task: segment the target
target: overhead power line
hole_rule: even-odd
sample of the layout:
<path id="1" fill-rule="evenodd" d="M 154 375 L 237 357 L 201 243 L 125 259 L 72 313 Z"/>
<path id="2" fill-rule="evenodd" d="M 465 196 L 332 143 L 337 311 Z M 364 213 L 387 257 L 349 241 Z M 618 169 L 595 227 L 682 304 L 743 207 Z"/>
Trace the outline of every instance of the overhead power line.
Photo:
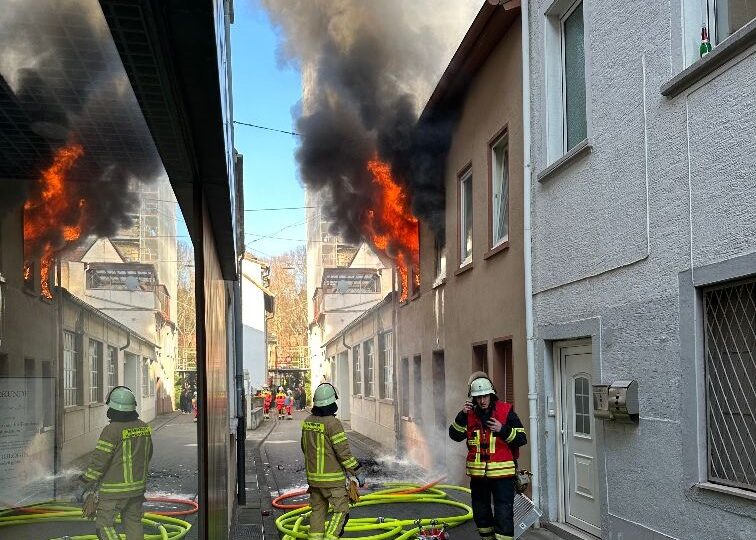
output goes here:
<path id="1" fill-rule="evenodd" d="M 301 136 L 301 134 L 291 131 L 283 130 L 255 124 L 234 120 L 232 123 L 246 126 L 264 130 L 270 131 L 297 136 Z"/>
<path id="2" fill-rule="evenodd" d="M 287 207 L 267 208 L 245 209 L 244 212 L 253 212 L 270 211 L 289 210 L 293 210 L 308 209 L 317 208 L 314 206 L 301 206 L 297 207 Z"/>

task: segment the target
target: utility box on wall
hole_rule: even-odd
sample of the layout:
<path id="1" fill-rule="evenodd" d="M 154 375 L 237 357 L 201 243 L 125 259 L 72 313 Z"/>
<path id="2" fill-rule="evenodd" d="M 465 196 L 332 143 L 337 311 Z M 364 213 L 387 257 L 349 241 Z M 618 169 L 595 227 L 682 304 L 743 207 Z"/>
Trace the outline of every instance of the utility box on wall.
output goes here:
<path id="1" fill-rule="evenodd" d="M 620 380 L 609 385 L 601 384 L 593 385 L 594 417 L 601 419 L 634 424 L 639 422 L 638 387 L 637 380 Z"/>

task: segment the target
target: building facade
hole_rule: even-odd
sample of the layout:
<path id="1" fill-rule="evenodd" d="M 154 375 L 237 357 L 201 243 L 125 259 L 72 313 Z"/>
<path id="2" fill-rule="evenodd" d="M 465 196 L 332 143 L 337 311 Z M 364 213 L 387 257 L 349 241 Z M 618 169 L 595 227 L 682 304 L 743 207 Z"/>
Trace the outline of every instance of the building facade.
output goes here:
<path id="1" fill-rule="evenodd" d="M 420 121 L 443 112 L 457 117 L 445 163 L 445 246 L 424 222 L 420 234 L 420 288 L 398 310 L 396 333 L 400 451 L 429 469 L 445 470 L 452 481 L 463 481 L 466 446 L 449 441 L 447 427 L 467 399 L 467 381 L 472 372 L 482 370 L 490 374 L 500 398 L 511 402 L 524 419 L 527 415 L 527 384 L 525 356 L 523 235 L 522 228 L 522 125 L 520 28 L 519 9 L 507 9 L 484 4 L 431 97 Z M 527 466 L 527 456 L 522 456 L 521 464 Z"/>
<path id="2" fill-rule="evenodd" d="M 241 266 L 242 327 L 245 382 L 245 396 L 255 392 L 268 383 L 267 350 L 267 323 L 268 315 L 272 315 L 274 310 L 274 296 L 267 290 L 269 268 L 267 264 L 257 259 L 249 253 L 245 253 Z"/>
<path id="3" fill-rule="evenodd" d="M 756 108 L 755 12 L 753 2 L 683 0 L 641 3 L 537 0 L 529 3 L 529 106 L 532 167 L 532 260 L 535 363 L 538 386 L 540 504 L 545 519 L 558 528 L 576 530 L 605 538 L 681 539 L 696 538 L 749 538 L 756 535 L 754 447 L 755 355 L 756 199 Z M 602 383 L 629 394 L 630 410 L 602 411 L 595 394 L 603 395 Z M 713 51 L 700 58 L 702 21 L 712 38 Z M 637 382 L 637 410 L 633 410 L 635 386 Z"/>
<path id="4" fill-rule="evenodd" d="M 340 393 L 338 417 L 349 422 L 352 429 L 378 442 L 382 451 L 393 454 L 396 450 L 397 433 L 396 378 L 394 373 L 396 304 L 397 293 L 392 292 L 343 328 L 326 343 L 324 354 L 326 358 L 324 369 L 324 380 L 332 383 Z"/>

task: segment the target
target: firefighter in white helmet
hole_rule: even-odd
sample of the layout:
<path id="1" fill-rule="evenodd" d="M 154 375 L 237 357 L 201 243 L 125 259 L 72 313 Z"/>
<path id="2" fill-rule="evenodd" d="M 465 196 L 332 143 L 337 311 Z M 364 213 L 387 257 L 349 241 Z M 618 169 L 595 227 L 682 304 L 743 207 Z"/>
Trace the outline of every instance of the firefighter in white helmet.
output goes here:
<path id="1" fill-rule="evenodd" d="M 335 388 L 329 383 L 322 383 L 316 389 L 313 397 L 314 405 L 311 415 L 306 418 L 302 425 L 301 447 L 305 457 L 305 466 L 312 511 L 310 518 L 308 540 L 336 540 L 341 536 L 349 516 L 349 502 L 345 483 L 347 474 L 354 475 L 360 486 L 364 486 L 365 477 L 356 458 L 352 455 L 347 437 L 341 422 L 335 417 L 338 396 Z M 326 527 L 325 520 L 330 502 L 333 512 L 331 519 Z"/>
<path id="2" fill-rule="evenodd" d="M 144 497 L 150 461 L 153 451 L 150 426 L 138 418 L 135 395 L 126 386 L 116 386 L 109 394 L 106 401 L 108 406 L 107 415 L 111 422 L 103 430 L 92 454 L 89 465 L 82 477 L 84 487 L 78 498 L 83 499 L 85 493 L 97 490 L 99 497 L 96 512 L 96 527 L 97 537 L 102 540 L 113 540 L 119 538 L 115 528 L 115 516 L 120 513 L 126 540 L 142 540 L 144 536 L 142 521 Z"/>
<path id="3" fill-rule="evenodd" d="M 490 379 L 484 373 L 475 373 L 469 385 L 468 399 L 449 428 L 449 436 L 456 441 L 467 440 L 466 471 L 470 481 L 473 515 L 481 540 L 511 540 L 514 534 L 513 505 L 515 490 L 516 460 L 519 455 L 519 448 L 527 442 L 525 431 L 519 418 L 510 404 L 499 400 Z"/>

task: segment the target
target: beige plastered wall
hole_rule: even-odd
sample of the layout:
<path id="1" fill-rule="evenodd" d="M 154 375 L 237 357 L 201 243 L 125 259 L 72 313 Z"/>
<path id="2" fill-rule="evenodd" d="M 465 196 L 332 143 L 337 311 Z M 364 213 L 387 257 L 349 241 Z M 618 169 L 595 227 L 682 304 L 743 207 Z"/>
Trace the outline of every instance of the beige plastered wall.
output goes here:
<path id="1" fill-rule="evenodd" d="M 401 451 L 427 468 L 445 469 L 451 481 L 464 481 L 465 444 L 452 442 L 447 435 L 448 425 L 466 400 L 468 378 L 472 370 L 473 344 L 487 344 L 490 377 L 501 387 L 503 366 L 496 363 L 494 341 L 504 338 L 511 339 L 513 366 L 515 410 L 527 428 L 528 413 L 526 348 L 524 310 L 522 117 L 520 23 L 516 20 L 473 80 L 464 100 L 446 164 L 446 278 L 440 283 L 433 280 L 434 258 L 434 236 L 426 226 L 421 227 L 421 295 L 398 308 L 398 335 L 399 359 L 397 370 L 401 397 L 402 385 L 408 392 L 409 406 L 401 410 Z M 489 141 L 506 126 L 509 142 L 509 247 L 489 257 L 489 159 Z M 469 165 L 473 169 L 473 244 L 472 267 L 459 274 L 458 201 L 458 174 Z M 443 386 L 433 376 L 433 351 L 443 351 L 445 374 Z M 414 384 L 414 356 L 421 356 L 421 386 Z M 525 446 L 519 465 L 529 467 L 528 451 Z M 409 380 L 404 380 L 402 365 L 406 357 L 409 365 Z"/>

